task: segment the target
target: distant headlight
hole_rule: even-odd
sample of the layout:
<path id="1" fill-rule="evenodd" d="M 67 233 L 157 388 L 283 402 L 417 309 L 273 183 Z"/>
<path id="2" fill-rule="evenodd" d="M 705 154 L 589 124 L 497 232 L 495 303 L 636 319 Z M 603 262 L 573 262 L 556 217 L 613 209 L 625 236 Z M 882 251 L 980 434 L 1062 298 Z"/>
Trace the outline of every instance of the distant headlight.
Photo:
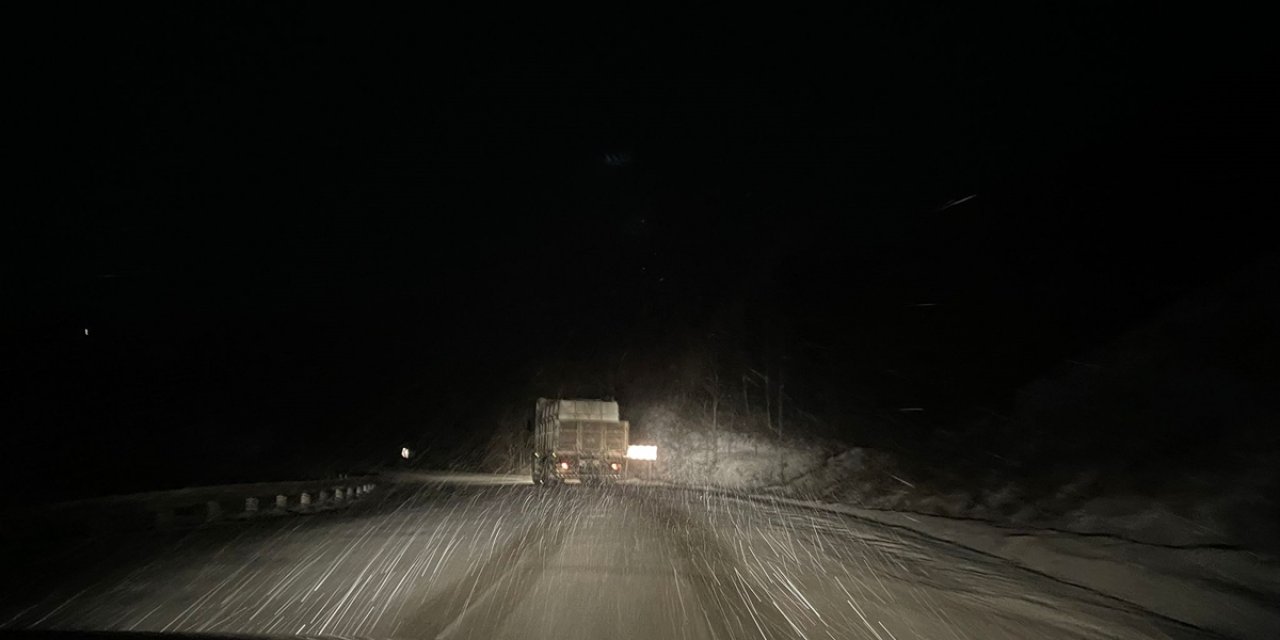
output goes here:
<path id="1" fill-rule="evenodd" d="M 655 461 L 657 457 L 657 449 L 656 445 L 629 445 L 627 453 L 627 457 L 631 459 L 642 460 Z"/>

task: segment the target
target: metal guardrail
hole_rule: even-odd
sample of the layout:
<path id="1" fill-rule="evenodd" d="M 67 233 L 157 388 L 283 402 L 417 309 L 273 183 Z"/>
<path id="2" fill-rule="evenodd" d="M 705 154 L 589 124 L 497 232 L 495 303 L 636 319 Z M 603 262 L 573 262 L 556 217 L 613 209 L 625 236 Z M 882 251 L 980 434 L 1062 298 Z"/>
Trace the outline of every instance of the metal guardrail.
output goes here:
<path id="1" fill-rule="evenodd" d="M 350 506 L 374 492 L 378 486 L 378 476 L 368 475 L 320 480 L 224 485 L 103 497 L 52 504 L 28 512 L 25 520 L 28 525 L 64 526 L 93 531 L 158 527 L 164 529 L 204 525 L 220 521 L 319 512 Z"/>

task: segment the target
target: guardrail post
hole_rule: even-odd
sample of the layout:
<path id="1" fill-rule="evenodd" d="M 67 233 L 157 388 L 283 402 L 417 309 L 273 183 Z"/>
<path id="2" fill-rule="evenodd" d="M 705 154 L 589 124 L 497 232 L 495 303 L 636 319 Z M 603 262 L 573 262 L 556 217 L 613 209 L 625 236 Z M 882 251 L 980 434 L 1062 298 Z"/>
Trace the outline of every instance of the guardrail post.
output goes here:
<path id="1" fill-rule="evenodd" d="M 342 487 L 334 487 L 334 496 L 335 502 L 343 502 L 345 499 L 345 489 Z"/>
<path id="2" fill-rule="evenodd" d="M 321 490 L 319 493 L 319 502 L 324 503 L 329 501 L 330 495 L 329 491 L 325 490 Z"/>
<path id="3" fill-rule="evenodd" d="M 287 509 L 288 503 L 288 499 L 286 495 L 277 495 L 275 499 L 275 508 L 282 511 Z"/>
<path id="4" fill-rule="evenodd" d="M 300 495 L 299 503 L 300 507 L 306 508 L 311 506 L 312 502 L 312 498 L 310 493 L 304 492 Z"/>
<path id="5" fill-rule="evenodd" d="M 206 522 L 213 522 L 221 519 L 223 514 L 221 504 L 217 501 L 211 501 L 206 501 Z"/>
<path id="6" fill-rule="evenodd" d="M 245 507 L 244 509 L 246 513 L 254 513 L 258 511 L 259 503 L 258 498 L 254 497 L 250 497 L 245 499 Z"/>

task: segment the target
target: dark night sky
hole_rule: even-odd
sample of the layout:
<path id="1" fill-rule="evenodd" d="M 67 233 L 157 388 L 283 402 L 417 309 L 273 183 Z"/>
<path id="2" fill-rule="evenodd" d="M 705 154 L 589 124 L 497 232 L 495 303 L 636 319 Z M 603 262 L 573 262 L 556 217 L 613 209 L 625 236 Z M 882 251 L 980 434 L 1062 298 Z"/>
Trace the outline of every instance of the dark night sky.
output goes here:
<path id="1" fill-rule="evenodd" d="M 432 408 L 519 388 L 539 362 L 635 348 L 735 307 L 786 322 L 800 373 L 821 388 L 862 388 L 881 401 L 997 406 L 1056 361 L 1099 345 L 1197 287 L 1210 285 L 1274 248 L 1261 219 L 1273 207 L 1263 186 L 1274 170 L 1276 95 L 1265 69 L 1269 45 L 1235 24 L 1106 11 L 963 14 L 935 5 L 748 25 L 610 17 L 594 27 L 520 17 L 321 14 L 306 6 L 230 9 L 220 5 L 39 16 L 19 48 L 18 112 L 9 125 L 24 155 L 18 181 L 24 195 L 6 235 L 4 368 L 13 389 L 7 449 L 79 464 L 104 452 L 144 460 L 168 443 L 205 442 L 209 433 L 259 443 L 268 456 L 300 440 L 321 449 L 354 439 L 375 446 L 439 428 Z M 589 311 L 566 313 L 568 292 Z"/>

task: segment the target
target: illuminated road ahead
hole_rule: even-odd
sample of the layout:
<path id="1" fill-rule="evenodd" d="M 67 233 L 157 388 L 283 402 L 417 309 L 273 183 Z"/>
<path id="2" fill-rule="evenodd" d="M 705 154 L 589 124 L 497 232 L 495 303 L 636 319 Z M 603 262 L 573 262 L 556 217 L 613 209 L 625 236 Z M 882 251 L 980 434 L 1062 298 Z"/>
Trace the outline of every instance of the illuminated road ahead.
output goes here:
<path id="1" fill-rule="evenodd" d="M 197 632 L 371 639 L 486 638 L 868 638 L 873 640 L 1043 638 L 1216 638 L 1145 613 L 1122 603 L 957 547 L 843 516 L 684 491 L 647 487 L 541 489 L 513 477 L 402 483 L 347 511 L 267 520 L 136 539 L 107 551 L 89 544 L 47 562 L 63 567 L 76 557 L 103 557 L 76 573 L 67 573 L 53 592 L 29 593 L 29 602 L 0 604 L 3 626 Z"/>

